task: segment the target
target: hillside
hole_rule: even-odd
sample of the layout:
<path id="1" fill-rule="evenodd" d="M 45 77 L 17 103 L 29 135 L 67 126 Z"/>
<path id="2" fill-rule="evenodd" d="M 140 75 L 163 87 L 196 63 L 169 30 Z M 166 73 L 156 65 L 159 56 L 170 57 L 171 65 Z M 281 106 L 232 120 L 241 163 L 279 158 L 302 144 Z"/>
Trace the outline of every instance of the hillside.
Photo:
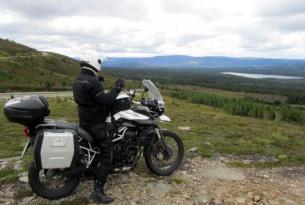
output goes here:
<path id="1" fill-rule="evenodd" d="M 63 55 L 47 52 L 41 52 L 23 45 L 16 43 L 13 41 L 0 39 L 0 92 L 15 91 L 34 91 L 57 90 L 71 90 L 71 86 L 76 76 L 79 72 L 79 63 L 75 60 Z M 105 76 L 105 78 L 109 84 L 113 82 L 113 78 L 109 76 Z"/>
<path id="2" fill-rule="evenodd" d="M 159 177 L 150 173 L 142 160 L 134 171 L 128 174 L 116 174 L 111 176 L 107 184 L 106 191 L 116 198 L 115 204 L 230 204 L 304 204 L 304 167 L 297 165 L 303 165 L 305 161 L 304 145 L 305 127 L 281 122 L 229 115 L 219 109 L 204 105 L 191 103 L 183 100 L 179 100 L 169 97 L 165 97 L 166 107 L 166 114 L 172 119 L 172 123 L 161 123 L 160 126 L 176 132 L 181 136 L 185 145 L 186 155 L 183 166 L 170 177 Z M 0 170 L 0 189 L 4 191 L 0 195 L 0 200 L 14 204 L 37 204 L 56 205 L 79 204 L 83 205 L 92 204 L 88 197 L 92 189 L 92 181 L 83 181 L 75 192 L 63 199 L 50 201 L 39 197 L 30 190 L 28 183 L 24 183 L 28 164 L 32 159 L 31 149 L 25 160 L 6 164 Z M 19 155 L 26 140 L 22 135 L 23 126 L 10 123 L 0 114 L 0 128 L 4 131 L 0 133 L 0 145 L 1 151 L 0 158 Z M 76 104 L 69 98 L 49 98 L 51 113 L 50 118 L 77 121 Z M 23 165 L 19 171 L 14 169 L 18 163 Z M 0 166 L 7 161 L 0 161 Z M 215 203 L 216 199 L 222 203 Z M 235 166 L 243 167 L 243 169 L 237 168 Z M 20 181 L 17 180 L 21 174 Z"/>
<path id="3" fill-rule="evenodd" d="M 24 45 L 17 43 L 13 41 L 7 40 L 9 39 L 5 40 L 0 38 L 0 57 L 4 57 L 22 55 L 37 54 L 38 52 L 34 49 L 28 47 Z"/>
<path id="4" fill-rule="evenodd" d="M 166 104 L 166 114 L 172 119 L 172 123 L 160 123 L 161 127 L 174 131 L 181 137 L 185 146 L 186 153 L 184 164 L 171 177 L 158 177 L 149 173 L 142 159 L 135 171 L 125 175 L 112 175 L 107 186 L 107 191 L 117 198 L 115 204 L 127 203 L 132 204 L 297 204 L 304 204 L 304 169 L 305 155 L 304 151 L 305 141 L 305 109 L 303 104 L 298 106 L 287 103 L 289 96 L 275 95 L 270 93 L 286 94 L 303 91 L 304 82 L 298 81 L 292 82 L 273 80 L 256 80 L 242 79 L 232 76 L 221 76 L 214 72 L 187 72 L 181 69 L 176 72 L 163 69 L 150 71 L 123 69 L 109 69 L 108 72 L 115 76 L 130 78 L 129 84 L 137 85 L 141 78 L 148 78 L 154 80 L 164 96 Z M 0 59 L 0 85 L 5 90 L 54 90 L 71 89 L 71 84 L 80 70 L 77 61 L 61 55 L 47 52 L 41 52 L 18 44 L 5 42 L 6 47 L 2 47 L 3 55 Z M 0 190 L 0 202 L 8 202 L 14 204 L 91 204 L 87 198 L 92 186 L 91 181 L 83 181 L 75 193 L 58 202 L 45 200 L 33 194 L 28 185 L 25 171 L 32 160 L 31 150 L 22 162 L 18 157 L 16 162 L 10 162 L 5 159 L 0 159 Z M 26 140 L 22 135 L 23 126 L 8 122 L 4 115 L 0 115 L 0 151 L 0 158 L 18 156 L 21 151 Z M 56 98 L 49 98 L 51 114 L 49 118 L 73 122 L 78 122 L 76 105 L 71 97 Z M 258 88 L 255 93 L 244 92 L 247 87 L 250 91 L 249 83 Z M 105 76 L 107 82 L 112 82 L 115 77 Z M 204 85 L 212 85 L 218 89 L 201 87 Z M 223 88 L 242 92 L 237 92 L 218 90 Z M 0 100 L 0 108 L 6 100 Z M 265 92 L 270 94 L 259 94 L 258 91 Z M 123 195 L 121 190 L 128 190 Z M 239 89 L 228 89 L 234 86 Z M 235 84 L 231 84 L 234 79 Z"/>
<path id="5" fill-rule="evenodd" d="M 135 57 L 129 58 L 117 57 L 113 57 L 107 58 L 104 63 L 105 67 L 136 68 L 165 68 L 169 69 L 190 68 L 194 69 L 211 68 L 221 68 L 230 69 L 243 68 L 246 70 L 250 68 L 264 68 L 285 67 L 292 68 L 305 67 L 305 60 L 291 59 L 282 59 L 262 58 L 258 58 L 246 57 L 240 58 L 217 56 L 212 56 L 196 57 L 180 55 L 170 55 L 168 56 L 163 56 L 147 57 L 139 58 Z"/>

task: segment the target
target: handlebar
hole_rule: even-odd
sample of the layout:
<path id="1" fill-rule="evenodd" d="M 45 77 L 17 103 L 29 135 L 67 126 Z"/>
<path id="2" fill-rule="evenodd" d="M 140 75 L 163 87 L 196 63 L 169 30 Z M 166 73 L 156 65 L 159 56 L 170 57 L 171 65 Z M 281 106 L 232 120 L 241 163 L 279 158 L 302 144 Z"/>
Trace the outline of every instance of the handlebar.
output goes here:
<path id="1" fill-rule="evenodd" d="M 140 101 L 136 101 L 132 99 L 135 97 L 136 91 L 137 90 L 128 90 L 122 89 L 121 91 L 125 93 L 131 97 L 131 102 L 135 105 L 140 109 L 142 109 L 148 112 L 149 114 L 150 112 L 152 116 L 157 116 L 163 113 L 164 112 L 164 108 L 162 111 L 158 105 L 158 101 L 157 103 L 155 99 L 145 99 L 143 96 L 144 92 L 145 94 L 145 89 L 143 93 L 142 92 L 142 97 Z"/>
<path id="2" fill-rule="evenodd" d="M 121 89 L 121 91 L 125 92 L 125 93 L 133 98 L 135 96 L 136 92 L 136 90 L 129 90 Z M 133 93 L 130 92 L 133 91 Z"/>

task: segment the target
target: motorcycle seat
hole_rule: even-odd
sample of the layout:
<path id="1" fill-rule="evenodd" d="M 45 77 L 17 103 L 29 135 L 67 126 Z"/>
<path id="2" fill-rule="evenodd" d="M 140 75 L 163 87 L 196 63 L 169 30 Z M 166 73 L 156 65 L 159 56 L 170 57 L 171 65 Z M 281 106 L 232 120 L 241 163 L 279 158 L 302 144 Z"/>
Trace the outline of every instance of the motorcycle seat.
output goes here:
<path id="1" fill-rule="evenodd" d="M 77 131 L 78 127 L 78 125 L 76 124 L 71 123 L 67 123 L 59 122 L 60 123 L 56 123 L 56 127 L 60 129 L 68 129 L 72 130 Z"/>
<path id="2" fill-rule="evenodd" d="M 56 127 L 63 129 L 70 129 L 76 131 L 79 135 L 87 140 L 87 141 L 92 142 L 93 142 L 93 139 L 91 135 L 83 128 L 76 124 L 68 123 L 61 123 Z"/>
<path id="3" fill-rule="evenodd" d="M 39 125 L 42 127 L 53 127 L 57 129 L 64 129 L 73 130 L 78 133 L 81 137 L 85 138 L 87 141 L 92 142 L 93 142 L 93 139 L 91 135 L 84 129 L 78 125 L 79 124 L 65 122 L 61 121 L 57 121 L 48 119 L 49 120 L 45 120 L 45 122 L 46 124 Z"/>
<path id="4" fill-rule="evenodd" d="M 36 127 L 45 127 L 50 128 L 63 129 L 67 129 L 77 131 L 77 129 L 78 125 L 74 123 L 69 123 L 65 121 L 58 121 L 51 119 L 45 119 L 43 124 L 36 125 L 38 126 Z"/>
<path id="5" fill-rule="evenodd" d="M 87 141 L 92 142 L 93 142 L 93 138 L 92 137 L 86 130 L 79 126 L 78 127 L 77 131 L 80 136 L 84 137 Z"/>

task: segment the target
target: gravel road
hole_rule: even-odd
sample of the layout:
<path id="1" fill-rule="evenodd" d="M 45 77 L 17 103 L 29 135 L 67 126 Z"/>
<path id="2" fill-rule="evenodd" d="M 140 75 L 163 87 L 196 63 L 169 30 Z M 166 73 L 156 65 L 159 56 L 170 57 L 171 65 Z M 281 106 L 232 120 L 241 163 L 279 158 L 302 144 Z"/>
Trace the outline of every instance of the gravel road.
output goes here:
<path id="1" fill-rule="evenodd" d="M 73 95 L 72 91 L 57 91 L 55 92 L 20 92 L 4 93 L 0 93 L 0 99 L 8 99 L 12 97 L 10 96 L 19 97 L 31 95 L 40 95 L 48 97 L 68 97 L 73 96 Z"/>
<path id="2" fill-rule="evenodd" d="M 262 169 L 256 168 L 239 168 L 227 166 L 225 162 L 231 159 L 222 157 L 209 159 L 198 157 L 193 158 L 186 158 L 183 165 L 172 176 L 164 177 L 158 177 L 150 174 L 146 168 L 141 166 L 137 168 L 132 172 L 125 174 L 116 174 L 111 176 L 108 181 L 105 191 L 116 198 L 114 205 L 301 205 L 305 204 L 305 167 L 283 167 Z M 88 198 L 92 189 L 92 181 L 82 181 L 74 193 L 62 199 L 52 201 L 41 198 L 31 192 L 27 181 L 26 172 L 17 182 L 0 185 L 0 204 L 13 205 L 42 205 L 64 205 L 71 204 L 86 205 L 94 205 Z"/>

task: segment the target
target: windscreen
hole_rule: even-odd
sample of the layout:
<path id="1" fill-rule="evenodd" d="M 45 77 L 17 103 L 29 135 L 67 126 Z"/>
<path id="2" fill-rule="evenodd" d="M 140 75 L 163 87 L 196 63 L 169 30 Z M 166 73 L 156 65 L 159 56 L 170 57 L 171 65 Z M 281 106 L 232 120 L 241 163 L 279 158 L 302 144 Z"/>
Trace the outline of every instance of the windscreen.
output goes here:
<path id="1" fill-rule="evenodd" d="M 142 82 L 143 87 L 147 88 L 148 89 L 148 93 L 150 98 L 154 98 L 158 100 L 163 101 L 163 98 L 158 89 L 150 80 L 143 79 Z"/>

